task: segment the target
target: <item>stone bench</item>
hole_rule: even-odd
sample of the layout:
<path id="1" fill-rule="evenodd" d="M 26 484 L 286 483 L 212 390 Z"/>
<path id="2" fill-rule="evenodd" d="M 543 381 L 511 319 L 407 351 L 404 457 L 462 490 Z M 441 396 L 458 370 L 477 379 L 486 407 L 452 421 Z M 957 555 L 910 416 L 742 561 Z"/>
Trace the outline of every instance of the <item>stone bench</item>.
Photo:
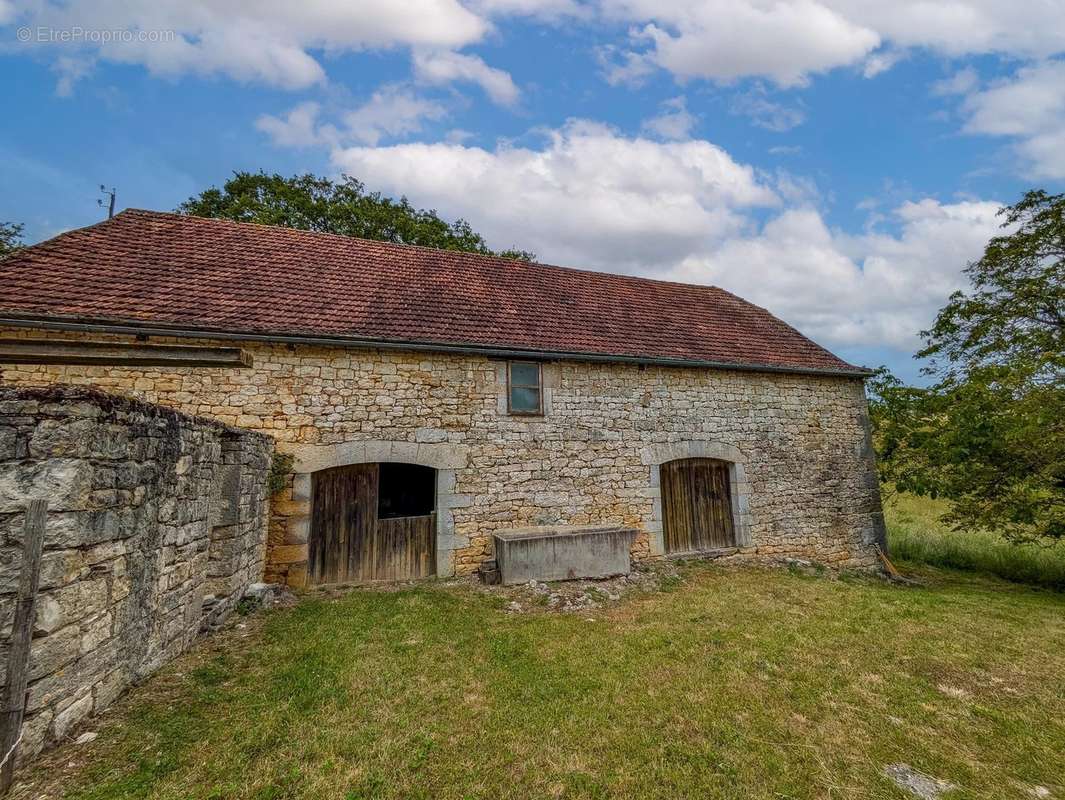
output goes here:
<path id="1" fill-rule="evenodd" d="M 516 584 L 532 581 L 552 581 L 585 578 L 605 578 L 629 573 L 631 569 L 630 550 L 637 533 L 635 529 L 613 526 L 560 526 L 554 525 L 498 530 L 494 535 L 495 554 L 501 582 L 505 584 Z"/>

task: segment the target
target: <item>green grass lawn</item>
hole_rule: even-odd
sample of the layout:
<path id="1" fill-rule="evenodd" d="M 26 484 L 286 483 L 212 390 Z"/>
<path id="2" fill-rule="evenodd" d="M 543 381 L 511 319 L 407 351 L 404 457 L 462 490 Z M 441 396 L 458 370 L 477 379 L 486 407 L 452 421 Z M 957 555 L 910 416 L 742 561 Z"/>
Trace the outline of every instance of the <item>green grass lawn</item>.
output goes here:
<path id="1" fill-rule="evenodd" d="M 893 559 L 988 573 L 1013 581 L 1065 590 L 1065 540 L 1052 545 L 1030 544 L 1013 544 L 990 532 L 971 533 L 954 532 L 939 522 L 939 517 L 949 508 L 946 502 L 902 494 L 894 494 L 885 501 L 885 514 L 888 524 L 890 553 Z"/>
<path id="2" fill-rule="evenodd" d="M 960 787 L 945 798 L 1023 798 L 1037 784 L 1065 797 L 1065 595 L 957 572 L 917 569 L 920 586 L 901 586 L 866 577 L 831 579 L 778 570 L 688 566 L 666 591 L 628 596 L 603 608 L 579 614 L 506 613 L 507 598 L 460 585 L 429 584 L 393 591 L 357 590 L 336 598 L 307 598 L 294 608 L 254 614 L 240 628 L 215 636 L 138 688 L 99 724 L 96 742 L 63 747 L 20 776 L 19 797 L 96 798 L 906 798 L 881 772 L 885 765 L 901 762 Z"/>

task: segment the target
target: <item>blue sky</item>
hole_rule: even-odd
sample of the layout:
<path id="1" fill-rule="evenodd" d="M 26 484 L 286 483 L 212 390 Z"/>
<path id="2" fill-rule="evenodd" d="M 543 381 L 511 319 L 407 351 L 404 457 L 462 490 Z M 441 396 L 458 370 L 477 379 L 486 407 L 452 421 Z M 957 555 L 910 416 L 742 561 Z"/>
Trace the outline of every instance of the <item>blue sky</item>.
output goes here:
<path id="1" fill-rule="evenodd" d="M 167 210 L 239 169 L 355 175 L 376 189 L 469 221 L 497 247 L 522 246 L 552 263 L 720 285 L 772 310 L 842 356 L 914 377 L 917 334 L 952 290 L 965 284 L 960 270 L 996 231 L 995 209 L 1034 186 L 1061 191 L 1065 166 L 1065 2 L 1044 0 L 1018 15 L 1015 5 L 995 0 L 878 3 L 844 0 L 439 0 L 282 3 L 68 1 L 62 4 L 0 0 L 0 63 L 5 120 L 0 133 L 0 219 L 25 223 L 28 242 L 100 220 L 99 184 L 118 187 L 118 205 Z"/>

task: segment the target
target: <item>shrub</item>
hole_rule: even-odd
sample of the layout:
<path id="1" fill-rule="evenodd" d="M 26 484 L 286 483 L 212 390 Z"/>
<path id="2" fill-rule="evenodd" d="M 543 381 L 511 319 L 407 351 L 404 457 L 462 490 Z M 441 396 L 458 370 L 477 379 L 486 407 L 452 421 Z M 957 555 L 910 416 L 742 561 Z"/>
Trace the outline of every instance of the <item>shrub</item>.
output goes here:
<path id="1" fill-rule="evenodd" d="M 275 451 L 273 455 L 267 481 L 267 487 L 269 495 L 272 496 L 286 488 L 288 477 L 292 470 L 294 463 L 294 456 L 290 454 Z"/>

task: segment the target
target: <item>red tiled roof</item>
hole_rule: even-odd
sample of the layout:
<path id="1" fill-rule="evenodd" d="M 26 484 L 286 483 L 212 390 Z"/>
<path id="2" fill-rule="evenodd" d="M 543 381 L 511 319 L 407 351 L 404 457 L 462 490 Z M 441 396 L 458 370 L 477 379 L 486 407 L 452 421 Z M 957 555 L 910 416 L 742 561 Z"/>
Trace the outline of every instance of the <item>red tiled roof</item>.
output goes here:
<path id="1" fill-rule="evenodd" d="M 0 316 L 36 320 L 64 320 L 270 337 L 332 337 L 383 342 L 522 351 L 536 353 L 803 371 L 859 372 L 764 310 L 716 287 L 688 285 L 275 227 L 128 209 L 107 222 L 68 232 L 0 261 Z"/>

